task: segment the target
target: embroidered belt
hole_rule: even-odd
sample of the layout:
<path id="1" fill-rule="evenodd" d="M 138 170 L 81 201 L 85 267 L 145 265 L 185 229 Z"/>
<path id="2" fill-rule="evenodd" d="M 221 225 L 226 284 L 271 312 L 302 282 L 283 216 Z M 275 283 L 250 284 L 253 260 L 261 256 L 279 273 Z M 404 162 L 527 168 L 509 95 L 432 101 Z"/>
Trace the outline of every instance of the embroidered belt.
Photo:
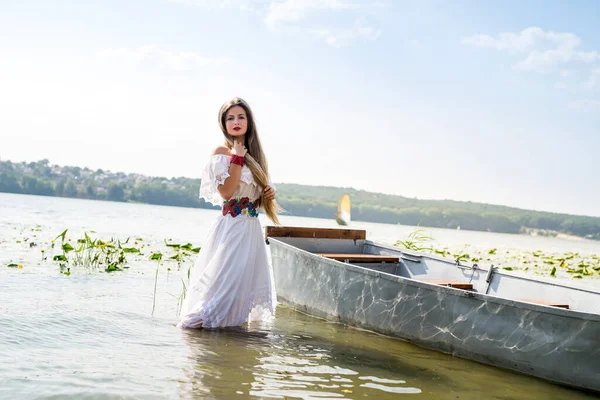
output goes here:
<path id="1" fill-rule="evenodd" d="M 250 217 L 258 217 L 259 213 L 254 201 L 254 203 L 250 201 L 248 197 L 244 197 L 240 198 L 233 198 L 229 200 L 223 200 L 222 211 L 223 216 L 229 214 L 233 217 L 236 217 L 241 214 L 246 215 Z"/>

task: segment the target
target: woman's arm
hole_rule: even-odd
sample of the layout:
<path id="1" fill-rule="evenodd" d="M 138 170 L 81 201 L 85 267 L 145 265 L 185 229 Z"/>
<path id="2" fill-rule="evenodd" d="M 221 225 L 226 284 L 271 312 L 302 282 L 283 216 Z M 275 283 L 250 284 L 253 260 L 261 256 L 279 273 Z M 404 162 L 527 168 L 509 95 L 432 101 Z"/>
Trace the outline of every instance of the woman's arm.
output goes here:
<path id="1" fill-rule="evenodd" d="M 229 177 L 226 179 L 224 184 L 218 186 L 219 193 L 224 200 L 229 200 L 233 195 L 240 181 L 242 167 L 236 164 L 231 163 L 229 169 Z M 234 148 L 231 152 L 227 146 L 219 146 L 214 150 L 213 155 L 225 155 L 230 156 L 233 154 L 244 157 L 246 153 L 246 149 L 240 142 L 234 142 Z"/>

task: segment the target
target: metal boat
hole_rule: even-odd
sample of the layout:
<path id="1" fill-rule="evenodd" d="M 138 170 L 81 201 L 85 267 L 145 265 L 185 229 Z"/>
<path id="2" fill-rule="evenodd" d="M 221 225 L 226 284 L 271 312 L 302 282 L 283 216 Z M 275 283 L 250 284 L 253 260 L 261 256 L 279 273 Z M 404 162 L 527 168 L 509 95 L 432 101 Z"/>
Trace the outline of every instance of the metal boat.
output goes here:
<path id="1" fill-rule="evenodd" d="M 278 300 L 306 313 L 404 339 L 423 347 L 523 373 L 566 385 L 600 392 L 600 291 L 557 279 L 553 280 L 521 275 L 489 266 L 469 265 L 427 253 L 414 252 L 366 240 L 365 230 L 308 228 L 267 226 L 266 239 L 269 245 Z"/>

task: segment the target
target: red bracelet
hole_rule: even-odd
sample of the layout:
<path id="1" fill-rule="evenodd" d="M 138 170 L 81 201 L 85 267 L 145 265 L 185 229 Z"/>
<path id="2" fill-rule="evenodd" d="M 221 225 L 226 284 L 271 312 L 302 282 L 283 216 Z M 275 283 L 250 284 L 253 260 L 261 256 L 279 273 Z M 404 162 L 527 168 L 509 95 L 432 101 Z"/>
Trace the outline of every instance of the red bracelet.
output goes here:
<path id="1" fill-rule="evenodd" d="M 245 159 L 246 158 L 236 155 L 231 155 L 231 163 L 234 164 L 238 165 L 241 167 L 243 167 Z"/>

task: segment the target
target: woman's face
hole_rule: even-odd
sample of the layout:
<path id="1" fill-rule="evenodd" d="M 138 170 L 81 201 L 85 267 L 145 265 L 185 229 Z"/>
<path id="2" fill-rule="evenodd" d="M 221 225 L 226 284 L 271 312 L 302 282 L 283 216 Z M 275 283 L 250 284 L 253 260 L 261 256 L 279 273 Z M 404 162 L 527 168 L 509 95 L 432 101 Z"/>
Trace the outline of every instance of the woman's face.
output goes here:
<path id="1" fill-rule="evenodd" d="M 225 121 L 226 129 L 228 134 L 234 137 L 242 137 L 246 134 L 247 130 L 247 116 L 245 110 L 240 106 L 235 106 L 230 108 L 227 112 L 225 117 Z"/>

